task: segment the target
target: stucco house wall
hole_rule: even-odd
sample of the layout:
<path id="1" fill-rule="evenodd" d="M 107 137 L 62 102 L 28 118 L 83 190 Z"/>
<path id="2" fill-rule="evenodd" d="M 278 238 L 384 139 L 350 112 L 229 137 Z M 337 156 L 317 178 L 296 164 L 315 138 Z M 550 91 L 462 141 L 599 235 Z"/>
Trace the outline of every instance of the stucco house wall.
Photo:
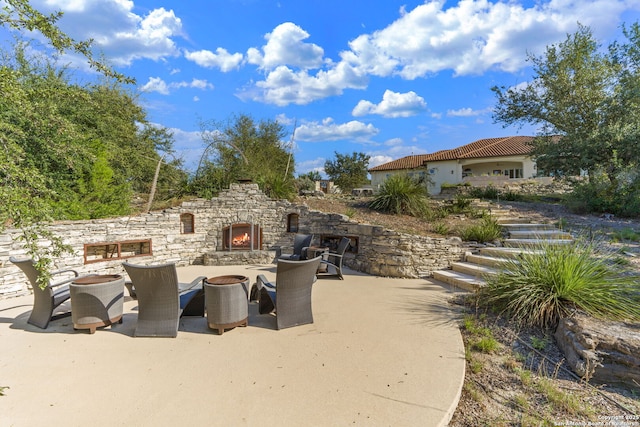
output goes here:
<path id="1" fill-rule="evenodd" d="M 427 172 L 431 182 L 428 189 L 431 195 L 440 194 L 443 185 L 448 184 L 456 185 L 468 181 L 470 177 L 489 176 L 504 179 L 530 179 L 537 176 L 536 161 L 529 155 L 531 150 L 530 143 L 534 137 L 517 136 L 517 137 L 492 138 L 479 140 L 461 147 L 449 150 L 445 150 L 430 154 L 409 156 L 369 169 L 374 190 L 378 190 L 389 176 L 396 174 L 405 174 L 414 175 Z"/>

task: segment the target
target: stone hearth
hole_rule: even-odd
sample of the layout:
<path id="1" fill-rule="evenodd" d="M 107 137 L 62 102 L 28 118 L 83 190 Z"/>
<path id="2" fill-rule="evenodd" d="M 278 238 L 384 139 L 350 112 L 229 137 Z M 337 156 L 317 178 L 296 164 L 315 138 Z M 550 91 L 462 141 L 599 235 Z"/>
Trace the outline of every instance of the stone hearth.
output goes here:
<path id="1" fill-rule="evenodd" d="M 258 264 L 266 264 L 271 263 L 275 260 L 276 252 L 268 250 L 257 250 L 253 251 L 217 251 L 205 253 L 203 259 L 203 264 L 206 266 L 222 266 L 235 265 Z"/>

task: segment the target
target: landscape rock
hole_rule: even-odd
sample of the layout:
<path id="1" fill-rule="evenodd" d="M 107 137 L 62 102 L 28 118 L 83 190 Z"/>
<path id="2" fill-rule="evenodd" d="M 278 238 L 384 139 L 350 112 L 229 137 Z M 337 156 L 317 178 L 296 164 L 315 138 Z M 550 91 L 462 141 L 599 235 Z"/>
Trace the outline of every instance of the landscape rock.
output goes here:
<path id="1" fill-rule="evenodd" d="M 565 355 L 567 363 L 575 373 L 584 379 L 598 383 L 622 386 L 637 390 L 640 386 L 640 324 L 630 324 L 626 323 L 600 320 L 582 314 L 569 318 L 561 319 L 555 333 L 556 342 Z"/>

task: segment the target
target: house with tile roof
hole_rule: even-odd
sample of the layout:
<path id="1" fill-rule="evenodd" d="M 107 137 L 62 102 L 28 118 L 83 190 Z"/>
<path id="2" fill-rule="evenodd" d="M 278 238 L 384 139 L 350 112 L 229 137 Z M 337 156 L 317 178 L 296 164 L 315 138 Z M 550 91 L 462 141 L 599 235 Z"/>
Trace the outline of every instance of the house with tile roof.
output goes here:
<path id="1" fill-rule="evenodd" d="M 529 136 L 513 136 L 507 137 L 481 139 L 466 145 L 448 150 L 443 150 L 429 154 L 407 156 L 369 169 L 373 189 L 379 188 L 390 175 L 401 173 L 407 173 L 412 176 L 417 177 L 428 175 L 431 181 L 429 190 L 430 194 L 439 194 L 443 184 L 461 184 L 465 182 L 504 181 L 519 179 L 529 179 L 535 177 L 537 173 L 535 161 L 530 156 L 532 149 L 531 143 L 535 137 Z"/>

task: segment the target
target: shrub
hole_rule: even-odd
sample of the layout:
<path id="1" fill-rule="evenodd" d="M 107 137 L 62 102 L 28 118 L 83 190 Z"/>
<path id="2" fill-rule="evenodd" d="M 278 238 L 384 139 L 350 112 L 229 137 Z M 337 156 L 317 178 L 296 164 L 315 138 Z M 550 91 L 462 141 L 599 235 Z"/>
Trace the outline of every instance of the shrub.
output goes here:
<path id="1" fill-rule="evenodd" d="M 614 242 L 622 242 L 626 241 L 631 242 L 636 242 L 640 241 L 640 232 L 630 228 L 626 228 L 621 230 L 615 231 L 611 233 L 611 237 Z"/>
<path id="2" fill-rule="evenodd" d="M 516 192 L 511 191 L 508 191 L 500 193 L 500 198 L 504 201 L 524 201 L 525 197 L 521 194 Z"/>
<path id="3" fill-rule="evenodd" d="M 471 205 L 472 199 L 467 196 L 459 194 L 455 196 L 455 200 L 448 208 L 448 212 L 455 214 L 463 213 L 471 211 Z"/>
<path id="4" fill-rule="evenodd" d="M 407 175 L 392 175 L 383 184 L 378 194 L 369 204 L 369 208 L 374 210 L 396 214 L 406 214 L 419 217 L 425 215 L 428 210 L 428 196 L 427 187 L 423 181 L 411 177 Z"/>
<path id="5" fill-rule="evenodd" d="M 475 198 L 486 199 L 498 199 L 500 193 L 499 189 L 491 185 L 484 187 L 475 187 L 471 189 L 469 193 L 471 197 Z"/>
<path id="6" fill-rule="evenodd" d="M 451 229 L 446 223 L 440 222 L 434 222 L 432 226 L 432 230 L 436 233 L 444 236 L 448 235 L 451 231 Z"/>
<path id="7" fill-rule="evenodd" d="M 466 241 L 476 241 L 480 243 L 491 242 L 501 237 L 502 233 L 502 228 L 494 218 L 485 215 L 479 224 L 468 226 L 462 229 L 460 235 L 461 238 Z"/>
<path id="8" fill-rule="evenodd" d="M 565 199 L 565 204 L 570 211 L 580 214 L 589 213 L 610 213 L 624 217 L 637 217 L 640 210 L 640 183 L 637 179 L 633 181 L 624 180 L 620 182 L 616 188 L 612 188 L 610 183 L 601 175 L 596 174 L 589 181 L 576 184 L 573 190 Z"/>
<path id="9" fill-rule="evenodd" d="M 574 245 L 555 245 L 548 243 L 542 243 L 534 247 L 532 251 L 523 252 L 518 259 L 510 259 L 506 261 L 501 272 L 497 275 L 487 277 L 487 286 L 479 292 L 479 300 L 481 304 L 494 307 L 517 322 L 529 326 L 538 326 L 544 328 L 555 327 L 561 317 L 569 315 L 576 310 L 581 310 L 594 317 L 615 320 L 640 320 L 640 276 L 627 270 L 615 261 L 616 254 L 611 251 L 602 251 L 597 242 L 578 239 Z"/>

